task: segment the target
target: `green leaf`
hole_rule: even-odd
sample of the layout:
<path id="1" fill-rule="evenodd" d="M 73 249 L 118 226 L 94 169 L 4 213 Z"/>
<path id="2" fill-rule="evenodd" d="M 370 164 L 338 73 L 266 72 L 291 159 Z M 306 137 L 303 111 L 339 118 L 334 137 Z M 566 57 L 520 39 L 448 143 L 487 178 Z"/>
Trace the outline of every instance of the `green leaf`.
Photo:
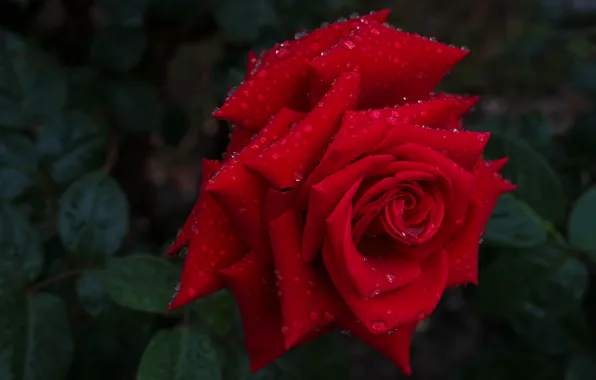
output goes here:
<path id="1" fill-rule="evenodd" d="M 105 159 L 107 140 L 106 130 L 99 125 L 97 121 L 88 115 L 80 112 L 69 112 L 57 121 L 43 125 L 40 131 L 37 143 L 38 151 L 51 162 L 50 166 L 53 179 L 59 183 L 67 183 L 92 170 L 99 169 Z"/>
<path id="2" fill-rule="evenodd" d="M 106 104 L 110 113 L 113 117 L 120 128 L 132 132 L 158 131 L 161 127 L 164 113 L 162 104 L 156 89 L 147 83 L 141 82 L 117 82 L 108 87 L 106 99 Z"/>
<path id="3" fill-rule="evenodd" d="M 90 112 L 96 112 L 98 106 L 101 101 L 101 82 L 103 79 L 100 74 L 94 68 L 83 66 L 77 66 L 68 70 L 66 74 L 67 78 L 68 92 L 69 94 L 67 106 L 71 109 L 73 109 Z"/>
<path id="4" fill-rule="evenodd" d="M 76 292 L 83 308 L 92 316 L 98 316 L 104 309 L 106 307 L 107 295 L 104 284 L 103 275 L 103 271 L 99 270 L 88 270 L 83 272 L 76 282 Z"/>
<path id="5" fill-rule="evenodd" d="M 12 199 L 21 195 L 34 185 L 37 179 L 38 160 L 34 145 L 27 139 L 23 137 L 15 135 L 0 137 L 0 184 L 0 198 Z"/>
<path id="6" fill-rule="evenodd" d="M 548 235 L 540 217 L 536 215 L 531 208 L 511 194 L 506 194 L 501 196 L 486 227 L 485 239 L 490 242 L 496 243 L 502 245 L 517 247 L 529 247 L 539 245 L 547 240 Z"/>
<path id="7" fill-rule="evenodd" d="M 218 380 L 222 379 L 221 370 L 221 356 L 216 347 L 209 336 L 192 327 L 183 326 L 160 331 L 155 334 L 142 357 L 137 376 L 137 380 Z"/>
<path id="8" fill-rule="evenodd" d="M 61 299 L 49 294 L 38 293 L 23 297 L 19 296 L 5 297 L 0 300 L 0 343 L 0 373 L 3 379 L 44 380 L 62 380 L 66 378 L 71 364 L 73 348 L 65 307 Z"/>
<path id="9" fill-rule="evenodd" d="M 277 16 L 273 4 L 268 0 L 254 0 L 250 2 L 239 0 L 224 0 L 216 3 L 214 13 L 215 20 L 226 35 L 232 39 L 238 41 L 254 41 L 258 36 L 260 29 L 266 26 L 274 25 L 277 21 Z"/>
<path id="10" fill-rule="evenodd" d="M 0 202 L 0 296 L 9 291 L 14 290 L 34 280 L 39 274 L 42 268 L 43 262 L 43 257 L 42 248 L 37 233 L 28 222 L 24 215 L 13 206 L 5 202 Z"/>
<path id="11" fill-rule="evenodd" d="M 575 65 L 572 70 L 572 81 L 575 88 L 580 91 L 592 97 L 596 98 L 596 64 L 588 62 L 582 62 Z"/>
<path id="12" fill-rule="evenodd" d="M 235 300 L 228 290 L 222 290 L 213 294 L 203 298 L 191 304 L 191 310 L 193 314 L 192 322 L 196 324 L 203 329 L 221 337 L 226 337 L 232 330 L 239 315 Z"/>
<path id="13" fill-rule="evenodd" d="M 584 251 L 591 253 L 596 254 L 596 227 L 594 223 L 594 218 L 596 215 L 596 188 L 591 188 L 581 195 L 573 206 L 568 223 L 568 234 L 570 243 L 574 246 Z"/>
<path id="14" fill-rule="evenodd" d="M 105 13 L 112 23 L 123 25 L 131 25 L 140 26 L 142 23 L 143 15 L 149 4 L 149 0 L 130 0 L 126 1 L 114 0 L 96 0 L 94 5 L 98 6 L 101 12 Z"/>
<path id="15" fill-rule="evenodd" d="M 101 66 L 113 71 L 122 72 L 128 71 L 135 67 L 142 59 L 147 48 L 148 43 L 145 31 L 142 26 L 124 26 L 111 24 L 100 30 L 91 44 L 90 52 L 90 56 L 92 60 Z M 125 2 L 119 2 L 124 4 Z"/>
<path id="16" fill-rule="evenodd" d="M 479 286 L 477 290 L 477 306 L 487 315 L 493 318 L 502 319 L 532 316 L 538 318 L 558 318 L 566 315 L 578 308 L 587 289 L 588 281 L 588 273 L 583 264 L 571 256 L 561 248 L 554 246 L 545 246 L 524 250 L 510 250 L 503 252 L 480 273 Z"/>
<path id="17" fill-rule="evenodd" d="M 591 380 L 596 379 L 596 355 L 593 353 L 580 353 L 575 355 L 571 358 L 565 380 Z"/>
<path id="18" fill-rule="evenodd" d="M 565 214 L 565 202 L 562 187 L 556 175 L 544 158 L 521 140 L 495 133 L 491 135 L 486 155 L 492 158 L 509 157 L 509 161 L 502 174 L 518 187 L 514 195 L 522 200 L 538 215 L 543 219 L 552 223 L 556 223 L 562 220 Z"/>
<path id="19" fill-rule="evenodd" d="M 0 127 L 19 129 L 41 123 L 47 120 L 51 120 L 59 114 L 66 100 L 66 84 L 60 69 L 49 57 L 32 46 L 28 46 L 21 38 L 0 28 Z"/>
<path id="20" fill-rule="evenodd" d="M 77 257 L 86 256 L 95 258 L 101 255 L 111 255 L 120 247 L 128 231 L 129 221 L 129 206 L 125 195 L 116 181 L 102 172 L 96 172 L 87 175 L 73 183 L 62 196 L 59 203 L 58 224 L 59 234 L 66 248 Z"/>
<path id="21" fill-rule="evenodd" d="M 170 300 L 172 296 L 173 288 L 179 278 L 179 271 L 177 267 L 164 259 L 146 255 L 134 255 L 125 257 L 110 259 L 107 264 L 104 278 L 107 291 L 111 298 L 120 305 L 135 310 L 160 313 L 166 312 Z"/>

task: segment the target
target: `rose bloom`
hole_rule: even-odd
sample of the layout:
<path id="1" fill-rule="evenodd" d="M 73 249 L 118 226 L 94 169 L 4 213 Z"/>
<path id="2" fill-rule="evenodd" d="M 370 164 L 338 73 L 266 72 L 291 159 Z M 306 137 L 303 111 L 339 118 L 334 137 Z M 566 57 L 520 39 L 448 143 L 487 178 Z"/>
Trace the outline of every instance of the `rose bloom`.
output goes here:
<path id="1" fill-rule="evenodd" d="M 397 30 L 385 24 L 388 10 L 337 22 L 290 41 L 279 44 L 259 57 L 250 56 L 246 78 L 213 116 L 233 123 L 230 145 L 222 161 L 203 161 L 203 182 L 198 201 L 169 252 L 189 246 L 180 286 L 169 308 L 175 308 L 226 287 L 233 293 L 242 316 L 245 343 L 253 372 L 261 368 L 287 351 L 339 326 L 379 350 L 409 374 L 410 341 L 418 323 L 433 311 L 446 288 L 477 282 L 478 246 L 486 223 L 500 195 L 515 188 L 498 174 L 506 160 L 487 162 L 481 157 L 490 134 L 462 130 L 461 118 L 478 99 L 431 92 L 442 78 L 468 51 Z"/>

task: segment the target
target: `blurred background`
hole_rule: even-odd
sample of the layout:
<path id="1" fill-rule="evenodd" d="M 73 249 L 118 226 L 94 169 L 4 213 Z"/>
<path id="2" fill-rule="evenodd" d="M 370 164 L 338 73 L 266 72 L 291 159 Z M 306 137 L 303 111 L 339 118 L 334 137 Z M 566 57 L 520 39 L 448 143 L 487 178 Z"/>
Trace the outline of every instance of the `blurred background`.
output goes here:
<path id="1" fill-rule="evenodd" d="M 391 7 L 391 25 L 470 49 L 472 53 L 441 83 L 440 90 L 481 95 L 481 100 L 468 119 L 470 129 L 494 131 L 488 155 L 511 157 L 506 174 L 520 189 L 499 203 L 482 244 L 480 288 L 449 289 L 436 312 L 422 324 L 412 345 L 414 380 L 492 380 L 596 380 L 596 289 L 589 284 L 596 267 L 596 164 L 596 0 L 13 0 L 0 0 L 0 380 L 138 380 L 285 379 L 403 379 L 396 367 L 364 344 L 338 333 L 300 348 L 254 376 L 248 374 L 234 302 L 223 291 L 179 311 L 164 313 L 184 259 L 165 260 L 164 254 L 197 198 L 201 158 L 219 159 L 228 141 L 228 126 L 209 116 L 243 76 L 249 50 L 259 52 L 298 33 L 353 14 Z"/>

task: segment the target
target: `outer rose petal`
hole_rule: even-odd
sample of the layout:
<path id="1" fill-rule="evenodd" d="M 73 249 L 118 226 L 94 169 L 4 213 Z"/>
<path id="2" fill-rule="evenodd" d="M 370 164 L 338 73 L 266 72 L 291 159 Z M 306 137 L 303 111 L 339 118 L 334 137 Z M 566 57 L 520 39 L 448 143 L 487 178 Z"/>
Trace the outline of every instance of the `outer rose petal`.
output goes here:
<path id="1" fill-rule="evenodd" d="M 228 268 L 222 270 L 221 273 L 237 302 L 242 318 L 246 349 L 250 360 L 250 370 L 255 372 L 282 355 L 287 351 L 284 344 L 284 339 L 281 329 L 281 317 L 279 301 L 277 297 L 272 263 L 265 257 L 260 257 L 250 253 L 241 261 Z"/>
<path id="2" fill-rule="evenodd" d="M 363 22 L 361 26 L 323 55 L 311 62 L 315 74 L 311 81 L 311 97 L 317 98 L 340 73 L 357 67 L 362 76 L 362 90 L 358 104 L 359 109 L 384 107 L 404 102 L 404 97 L 411 101 L 425 98 L 434 89 L 445 74 L 466 55 L 466 51 L 387 27 L 375 22 Z"/>
<path id="3" fill-rule="evenodd" d="M 301 260 L 300 246 L 302 223 L 299 219 L 299 215 L 294 211 L 289 211 L 270 223 L 270 232 L 271 245 L 275 263 L 282 314 L 284 336 L 286 348 L 290 348 L 305 337 L 332 323 L 339 309 L 339 297 L 327 279 L 316 272 L 313 266 L 305 263 Z"/>
<path id="4" fill-rule="evenodd" d="M 172 255 L 179 251 L 182 247 L 186 246 L 190 241 L 198 232 L 197 227 L 199 215 L 203 202 L 198 200 L 193 207 L 190 214 L 175 240 L 168 251 L 168 255 Z M 221 162 L 204 159 L 202 161 L 202 182 L 201 189 L 205 185 L 214 172 L 216 172 L 221 166 Z"/>
<path id="5" fill-rule="evenodd" d="M 448 247 L 449 261 L 449 274 L 447 282 L 447 286 L 461 285 L 469 283 L 477 284 L 478 276 L 478 247 L 484 228 L 492 213 L 498 199 L 502 194 L 514 190 L 515 186 L 505 181 L 495 172 L 495 168 L 499 168 L 507 161 L 502 159 L 479 167 L 476 171 L 476 175 L 472 195 L 472 199 L 466 219 L 465 226 L 460 234 L 453 239 L 452 245 Z"/>
<path id="6" fill-rule="evenodd" d="M 267 250 L 267 238 L 263 228 L 262 220 L 263 202 L 267 189 L 266 183 L 257 175 L 249 171 L 244 165 L 249 160 L 257 156 L 272 143 L 287 132 L 290 124 L 300 119 L 303 114 L 283 108 L 266 127 L 259 132 L 251 143 L 222 169 L 219 174 L 212 179 L 206 189 L 224 210 L 252 251 L 259 254 Z"/>
<path id="7" fill-rule="evenodd" d="M 374 156 L 367 156 L 361 159 L 341 170 L 336 172 L 313 187 L 311 193 L 302 243 L 302 258 L 307 262 L 314 260 L 320 250 L 324 240 L 325 234 L 325 220 L 332 212 L 344 194 L 356 181 L 364 176 L 366 172 L 370 170 L 374 167 L 388 163 L 395 159 L 389 155 L 376 155 Z"/>
<path id="8" fill-rule="evenodd" d="M 352 210 L 351 201 L 358 187 L 357 182 L 349 190 L 342 199 L 333 213 L 327 220 L 328 236 L 323 251 L 324 262 L 330 276 L 338 291 L 358 320 L 374 334 L 382 334 L 406 324 L 414 322 L 423 318 L 434 310 L 445 288 L 448 266 L 446 253 L 442 250 L 438 250 L 421 262 L 421 276 L 410 284 L 394 291 L 388 292 L 369 299 L 363 299 L 352 290 L 342 256 L 346 241 L 345 236 L 351 236 L 351 228 Z"/>
<path id="9" fill-rule="evenodd" d="M 248 80 L 242 83 L 237 89 L 213 115 L 220 119 L 226 120 L 250 131 L 257 132 L 267 124 L 271 116 L 284 107 L 306 112 L 309 106 L 306 94 L 308 87 L 307 75 L 309 69 L 307 63 L 298 57 L 283 61 L 268 70 L 260 70 Z"/>
<path id="10" fill-rule="evenodd" d="M 458 95 L 442 94 L 440 95 L 434 95 L 429 99 L 412 103 L 408 103 L 401 106 L 363 111 L 354 111 L 354 118 L 361 119 L 360 123 L 366 123 L 366 120 L 384 119 L 389 125 L 404 124 L 416 124 L 428 126 L 441 129 L 448 129 L 449 120 L 455 115 L 458 119 L 468 110 L 460 104 L 464 103 L 468 105 L 467 98 Z"/>
<path id="11" fill-rule="evenodd" d="M 215 112 L 214 116 L 228 121 L 255 132 L 262 128 L 273 114 L 277 113 L 283 106 L 300 111 L 306 111 L 310 108 L 311 102 L 307 97 L 309 81 L 308 82 L 309 61 L 321 54 L 365 20 L 384 22 L 389 12 L 388 9 L 344 22 L 337 22 L 309 33 L 306 37 L 293 41 L 288 41 L 271 49 L 257 62 L 252 74 L 240 85 L 235 93 L 228 98 L 220 110 Z"/>
<path id="12" fill-rule="evenodd" d="M 284 192 L 269 188 L 267 191 L 264 204 L 263 216 L 264 224 L 264 229 L 268 232 L 270 222 L 271 222 L 278 218 L 285 213 L 294 209 L 295 205 L 296 194 L 290 191 Z"/>
<path id="13" fill-rule="evenodd" d="M 240 259 L 247 251 L 246 247 L 236 234 L 236 230 L 224 212 L 203 188 L 198 201 L 199 207 L 198 216 L 191 228 L 195 233 L 191 240 L 180 281 L 180 290 L 172 300 L 169 310 L 178 307 L 219 290 L 223 287 L 223 282 L 219 274 L 219 270 L 228 266 Z"/>
<path id="14" fill-rule="evenodd" d="M 311 60 L 330 48 L 340 39 L 348 35 L 350 31 L 356 27 L 364 20 L 371 21 L 375 21 L 379 23 L 384 23 L 388 17 L 389 11 L 388 9 L 366 15 L 348 20 L 335 22 L 331 24 L 314 30 L 303 37 L 277 44 L 271 49 L 264 54 L 260 68 L 266 69 L 290 57 L 299 56 L 308 61 Z"/>
<path id="15" fill-rule="evenodd" d="M 250 131 L 237 127 L 233 127 L 230 133 L 230 140 L 225 153 L 224 160 L 228 160 L 232 156 L 243 150 L 250 142 L 254 135 L 254 133 Z"/>
<path id="16" fill-rule="evenodd" d="M 287 135 L 276 142 L 260 156 L 245 163 L 249 168 L 262 176 L 276 189 L 285 189 L 294 188 L 304 177 L 308 176 L 322 156 L 328 144 L 330 139 L 339 127 L 339 123 L 345 111 L 354 107 L 358 94 L 360 83 L 359 75 L 355 73 L 343 73 L 334 83 L 332 87 L 318 105 L 298 124 Z"/>
<path id="17" fill-rule="evenodd" d="M 416 322 L 401 326 L 390 334 L 373 334 L 366 328 L 356 321 L 353 315 L 348 314 L 342 316 L 338 322 L 341 328 L 348 330 L 355 336 L 371 346 L 383 354 L 398 366 L 404 374 L 409 375 L 412 373 L 410 365 L 410 349 L 411 341 L 417 326 L 418 322 Z"/>
<path id="18" fill-rule="evenodd" d="M 258 58 L 254 52 L 252 51 L 248 52 L 247 66 L 244 78 L 246 80 L 250 77 L 252 72 L 255 68 L 258 60 Z"/>
<path id="19" fill-rule="evenodd" d="M 409 143 L 416 143 L 443 153 L 446 156 L 467 170 L 471 170 L 476 164 L 478 159 L 484 150 L 491 133 L 472 132 L 468 131 L 456 132 L 445 130 L 427 128 L 418 125 L 404 124 L 400 124 L 393 127 L 387 134 L 385 138 L 376 148 L 374 152 L 385 154 L 391 153 L 402 145 Z"/>
<path id="20" fill-rule="evenodd" d="M 255 255 L 251 253 L 232 266 L 222 270 L 221 273 L 235 298 L 241 313 L 245 344 L 250 361 L 250 371 L 256 372 L 286 352 L 282 330 L 280 307 L 279 299 L 276 293 L 276 288 L 272 262 L 269 257 Z M 302 345 L 328 332 L 328 327 L 307 335 L 295 345 Z"/>

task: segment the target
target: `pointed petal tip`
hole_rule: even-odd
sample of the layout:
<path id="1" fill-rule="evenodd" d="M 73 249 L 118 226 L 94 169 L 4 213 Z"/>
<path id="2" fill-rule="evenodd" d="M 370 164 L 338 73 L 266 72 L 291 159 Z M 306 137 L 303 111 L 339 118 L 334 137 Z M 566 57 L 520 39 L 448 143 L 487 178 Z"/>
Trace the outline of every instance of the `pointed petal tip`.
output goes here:
<path id="1" fill-rule="evenodd" d="M 379 14 L 382 18 L 385 21 L 388 17 L 391 11 L 390 8 L 385 8 L 375 12 L 375 13 Z"/>
<path id="2" fill-rule="evenodd" d="M 490 161 L 489 160 L 489 164 L 492 169 L 496 172 L 500 172 L 502 170 L 509 160 L 509 158 L 508 157 L 504 157 L 496 160 Z"/>

